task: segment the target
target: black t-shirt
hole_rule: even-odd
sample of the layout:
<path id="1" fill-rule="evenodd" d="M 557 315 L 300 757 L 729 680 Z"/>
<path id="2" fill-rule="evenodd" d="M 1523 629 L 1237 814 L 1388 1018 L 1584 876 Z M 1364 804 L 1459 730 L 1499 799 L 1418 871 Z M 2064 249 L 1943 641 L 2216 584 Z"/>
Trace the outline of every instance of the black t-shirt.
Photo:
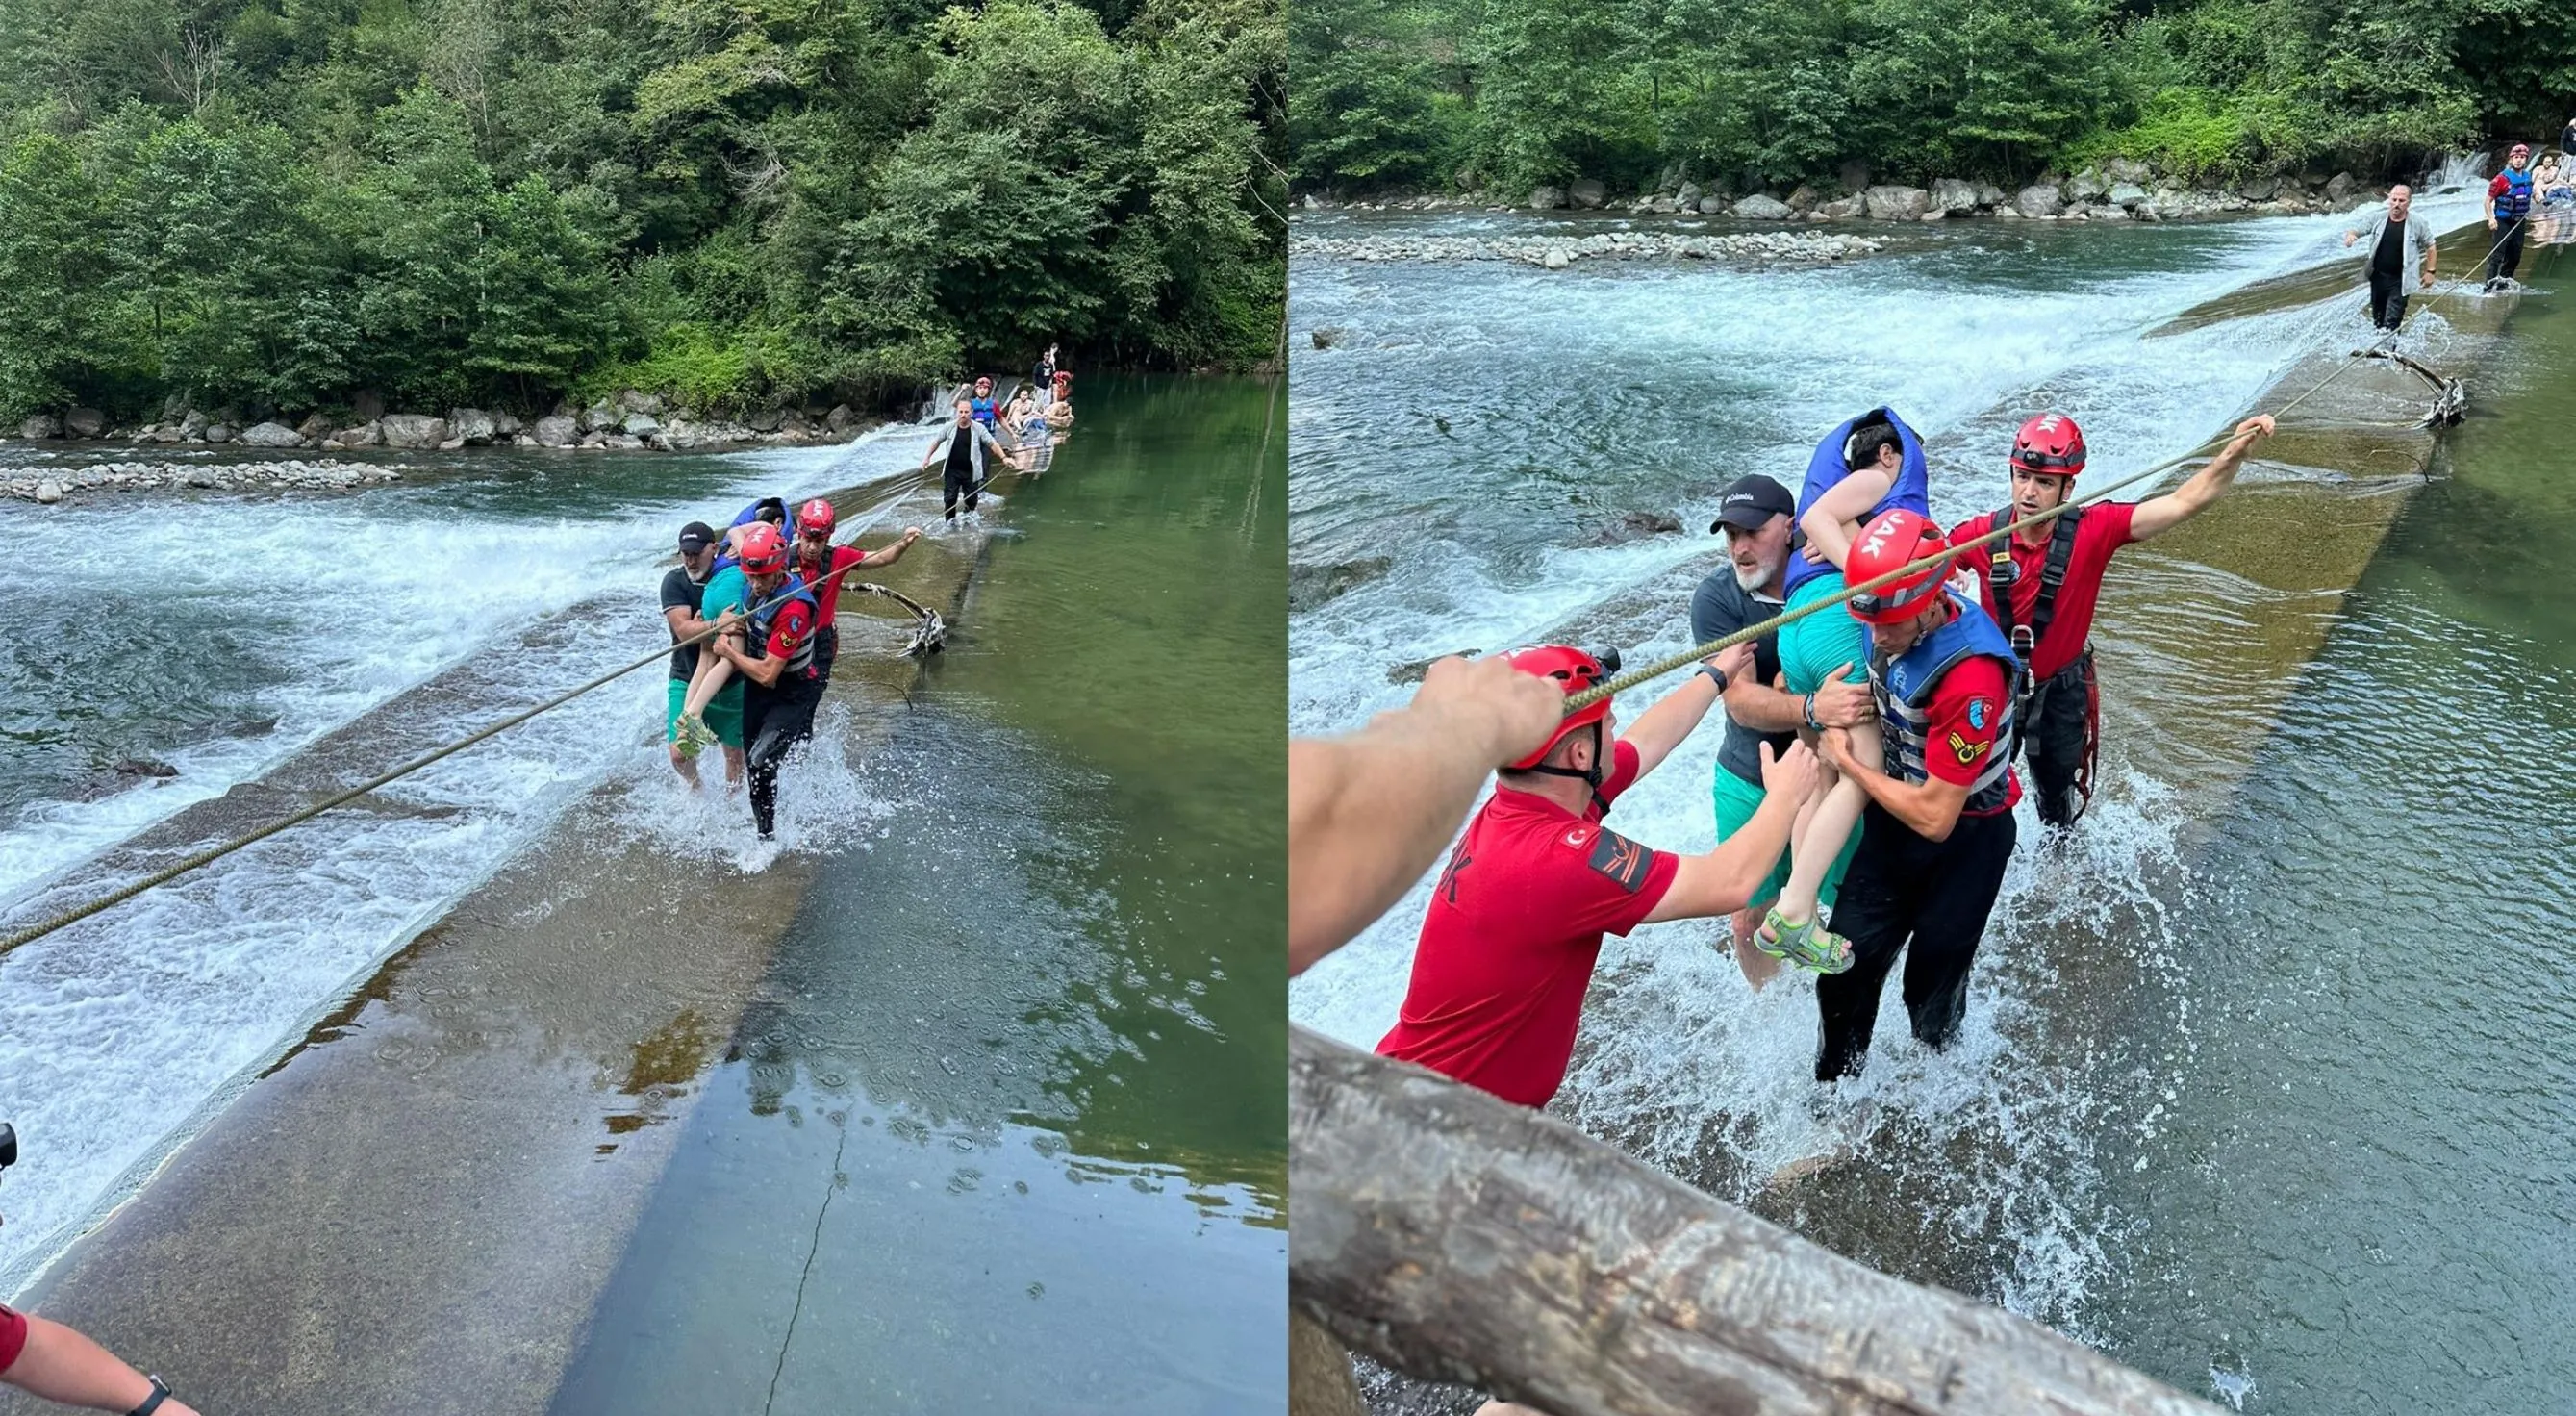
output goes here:
<path id="1" fill-rule="evenodd" d="M 667 572 L 661 584 L 661 609 L 686 608 L 693 617 L 700 614 L 704 583 L 690 578 L 684 565 Z M 701 645 L 693 644 L 672 650 L 670 678 L 683 681 L 691 679 L 697 666 Z"/>
<path id="2" fill-rule="evenodd" d="M 1693 642 L 1705 643 L 1779 613 L 1781 601 L 1758 599 L 1740 587 L 1730 564 L 1707 576 L 1694 593 L 1691 608 Z M 1719 764 L 1739 778 L 1758 786 L 1761 781 L 1759 744 L 1770 742 L 1775 759 L 1797 738 L 1795 732 L 1755 733 L 1736 723 L 1730 715 L 1718 756 Z M 1753 641 L 1755 680 L 1775 687 L 1781 671 L 1776 632 Z"/>
<path id="3" fill-rule="evenodd" d="M 2395 276 L 2399 273 L 2406 244 L 2405 224 L 2396 222 L 2383 222 L 2380 237 L 2373 250 L 2370 266 L 2372 274 L 2384 277 Z"/>
<path id="4" fill-rule="evenodd" d="M 946 466 L 950 477 L 962 482 L 972 480 L 975 430 L 971 427 L 953 431 Z"/>

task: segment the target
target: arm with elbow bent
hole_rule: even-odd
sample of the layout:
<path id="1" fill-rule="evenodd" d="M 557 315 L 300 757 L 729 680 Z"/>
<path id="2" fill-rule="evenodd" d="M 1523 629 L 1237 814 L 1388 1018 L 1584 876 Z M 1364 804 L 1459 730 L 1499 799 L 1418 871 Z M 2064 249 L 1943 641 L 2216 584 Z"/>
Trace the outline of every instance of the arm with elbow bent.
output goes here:
<path id="1" fill-rule="evenodd" d="M 1767 879 L 1786 846 L 1799 807 L 1809 793 L 1816 777 L 1815 755 L 1802 743 L 1793 743 L 1786 754 L 1775 760 L 1767 743 L 1760 746 L 1765 793 L 1762 803 L 1748 822 L 1706 854 L 1679 857 L 1679 867 L 1669 887 L 1644 922 L 1726 916 L 1744 908 Z"/>
<path id="2" fill-rule="evenodd" d="M 1896 473 L 1887 469 L 1872 467 L 1854 471 L 1827 491 L 1799 517 L 1799 525 L 1807 540 L 1810 555 L 1839 569 L 1843 567 L 1852 541 L 1867 512 L 1892 490 Z"/>
<path id="3" fill-rule="evenodd" d="M 1917 784 L 1900 782 L 1886 775 L 1877 765 L 1863 762 L 1851 752 L 1848 731 L 1833 728 L 1825 734 L 1826 747 L 1838 770 L 1862 787 L 1873 801 L 1918 835 L 1936 843 L 1945 841 L 1954 829 L 1970 793 L 1969 785 L 1933 779 Z"/>
<path id="4" fill-rule="evenodd" d="M 720 635 L 709 643 L 740 675 L 764 688 L 773 687 L 783 673 L 786 661 L 780 657 L 768 655 L 753 657 L 731 637 Z"/>

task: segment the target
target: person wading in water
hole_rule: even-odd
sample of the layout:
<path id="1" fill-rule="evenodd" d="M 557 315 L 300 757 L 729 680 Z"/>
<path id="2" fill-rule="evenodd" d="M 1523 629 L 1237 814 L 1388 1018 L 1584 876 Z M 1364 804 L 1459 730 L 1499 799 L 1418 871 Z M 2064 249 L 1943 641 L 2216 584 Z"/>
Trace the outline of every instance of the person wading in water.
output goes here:
<path id="1" fill-rule="evenodd" d="M 2019 783 L 2012 769 L 2015 683 L 2021 671 L 2009 640 L 1984 612 L 1948 587 L 1948 541 L 1926 516 L 1899 508 L 1882 514 L 1865 527 L 1844 562 L 1851 583 L 1865 583 L 1929 557 L 1935 562 L 1888 586 L 1850 597 L 1847 613 L 1869 627 L 1869 687 L 1878 712 L 1878 753 L 1855 753 L 1856 734 L 1836 727 L 1824 733 L 1825 751 L 1841 774 L 1868 795 L 1859 848 L 1842 888 L 1834 924 L 1849 943 L 1851 966 L 1816 982 L 1821 1036 L 1814 1077 L 1827 1083 L 1860 1071 L 1871 1041 L 1883 984 L 1900 950 L 1909 950 L 1902 992 L 1916 1038 L 1937 1051 L 1952 1042 L 1964 1017 L 1968 976 L 2014 845 Z"/>
<path id="2" fill-rule="evenodd" d="M 726 612 L 719 617 L 720 633 L 708 643 L 745 681 L 744 716 L 751 805 L 761 839 L 773 838 L 778 774 L 788 751 L 811 736 L 814 714 L 822 695 L 823 677 L 815 662 L 819 636 L 819 606 L 811 591 L 788 571 L 789 549 L 777 528 L 764 523 L 751 529 L 743 539 L 741 566 L 748 580 L 749 613 Z"/>
<path id="3" fill-rule="evenodd" d="M 2428 223 L 2410 221 L 2411 188 L 2400 183 L 2389 190 L 2384 213 L 2363 229 L 2345 231 L 2343 243 L 2347 248 L 2366 235 L 2371 242 L 2367 264 L 2370 314 L 2376 328 L 2395 331 L 2403 321 L 2408 298 L 2435 282 L 2436 244 Z"/>
<path id="4" fill-rule="evenodd" d="M 967 513 L 976 510 L 980 489 L 987 479 L 984 470 L 987 450 L 1017 470 L 1024 466 L 1019 457 L 1002 446 L 990 430 L 974 418 L 971 401 L 962 397 L 955 401 L 955 422 L 932 441 L 921 467 L 922 472 L 944 459 L 943 504 L 945 521 L 954 523 L 961 500 Z"/>
<path id="5" fill-rule="evenodd" d="M 2071 827 L 2088 805 L 2094 790 L 2099 740 L 2099 692 L 2089 633 L 2107 566 L 2118 549 L 2157 537 L 2215 504 L 2230 488 L 2254 445 L 2273 431 L 2273 418 L 2262 414 L 2241 421 L 2225 448 L 2171 492 L 2135 503 L 2103 502 L 2075 509 L 1968 554 L 1987 566 L 1979 581 L 1981 606 L 2004 632 L 2025 671 L 2026 697 L 2018 707 L 2016 744 L 2026 751 L 2039 816 L 2047 827 Z M 2086 464 L 2087 446 L 2072 417 L 2047 412 L 2023 423 L 2009 457 L 2012 505 L 1962 521 L 1950 534 L 1953 541 L 1966 541 L 2067 503 Z"/>
<path id="6" fill-rule="evenodd" d="M 2490 181 L 2485 202 L 2487 229 L 2499 233 L 2487 260 L 2486 291 L 2501 290 L 2514 276 L 2523 248 L 2526 223 L 2534 198 L 2533 178 L 2528 170 L 2530 147 L 2519 142 L 2511 147 L 2506 168 Z"/>

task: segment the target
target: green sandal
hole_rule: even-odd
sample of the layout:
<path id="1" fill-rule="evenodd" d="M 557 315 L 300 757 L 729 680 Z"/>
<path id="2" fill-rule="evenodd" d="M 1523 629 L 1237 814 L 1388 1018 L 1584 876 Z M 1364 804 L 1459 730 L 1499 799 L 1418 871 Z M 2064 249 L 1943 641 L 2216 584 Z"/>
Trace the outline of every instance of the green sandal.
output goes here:
<path id="1" fill-rule="evenodd" d="M 1837 974 L 1849 970 L 1853 963 L 1847 941 L 1810 920 L 1803 924 L 1791 923 L 1777 907 L 1771 909 L 1753 937 L 1756 949 L 1771 957 L 1820 974 Z"/>

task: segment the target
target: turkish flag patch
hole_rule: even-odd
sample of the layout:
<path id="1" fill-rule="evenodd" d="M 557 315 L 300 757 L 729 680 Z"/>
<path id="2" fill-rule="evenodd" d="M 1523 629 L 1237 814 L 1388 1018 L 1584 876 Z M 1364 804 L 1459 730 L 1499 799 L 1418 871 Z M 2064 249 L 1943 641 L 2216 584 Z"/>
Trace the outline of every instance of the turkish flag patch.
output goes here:
<path id="1" fill-rule="evenodd" d="M 1602 829 L 1593 844 L 1587 861 L 1591 868 L 1631 894 L 1640 890 L 1648 875 L 1653 855 L 1648 849 L 1615 833 Z"/>

